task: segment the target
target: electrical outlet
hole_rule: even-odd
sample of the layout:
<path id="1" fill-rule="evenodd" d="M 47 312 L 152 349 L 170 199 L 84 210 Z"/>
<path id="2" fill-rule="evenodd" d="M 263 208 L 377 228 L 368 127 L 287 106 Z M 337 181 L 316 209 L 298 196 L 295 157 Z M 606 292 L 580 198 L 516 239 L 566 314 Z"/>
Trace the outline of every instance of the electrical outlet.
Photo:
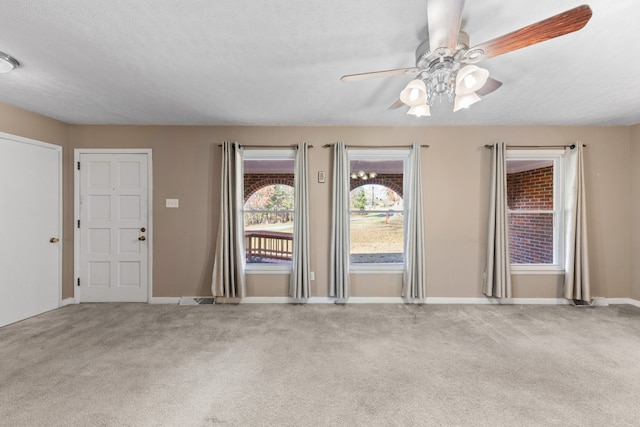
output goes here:
<path id="1" fill-rule="evenodd" d="M 312 270 L 309 275 L 310 276 L 310 280 L 312 281 L 315 280 L 315 274 Z"/>
<path id="2" fill-rule="evenodd" d="M 166 208 L 178 208 L 179 206 L 179 199 L 166 199 Z"/>

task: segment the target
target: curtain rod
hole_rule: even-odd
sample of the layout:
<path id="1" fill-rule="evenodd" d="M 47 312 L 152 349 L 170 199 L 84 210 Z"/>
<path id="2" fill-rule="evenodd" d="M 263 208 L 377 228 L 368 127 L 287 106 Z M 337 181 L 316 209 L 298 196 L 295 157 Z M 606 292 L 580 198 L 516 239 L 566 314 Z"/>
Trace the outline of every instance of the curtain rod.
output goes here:
<path id="1" fill-rule="evenodd" d="M 273 145 L 250 145 L 240 144 L 238 145 L 242 148 L 260 148 L 273 149 L 277 149 L 292 148 L 297 149 L 297 144 L 287 145 L 279 145 L 281 146 Z M 311 145 L 308 145 L 307 148 L 312 148 L 315 146 Z M 224 145 L 220 144 L 217 146 L 221 147 Z"/>
<path id="2" fill-rule="evenodd" d="M 392 145 L 384 146 L 364 145 L 346 145 L 346 147 L 351 148 L 384 148 L 388 149 L 401 148 L 411 148 L 411 145 Z M 335 144 L 326 144 L 322 147 L 324 148 L 328 148 L 333 146 Z M 421 147 L 429 148 L 429 145 L 423 144 L 421 144 Z"/>
<path id="3" fill-rule="evenodd" d="M 525 149 L 530 148 L 568 148 L 566 147 L 573 149 L 576 147 L 576 144 L 571 144 L 569 145 L 507 145 L 508 148 L 521 148 Z M 486 143 L 485 148 L 493 149 L 493 145 L 487 144 Z M 587 147 L 587 145 L 583 143 L 582 147 Z"/>

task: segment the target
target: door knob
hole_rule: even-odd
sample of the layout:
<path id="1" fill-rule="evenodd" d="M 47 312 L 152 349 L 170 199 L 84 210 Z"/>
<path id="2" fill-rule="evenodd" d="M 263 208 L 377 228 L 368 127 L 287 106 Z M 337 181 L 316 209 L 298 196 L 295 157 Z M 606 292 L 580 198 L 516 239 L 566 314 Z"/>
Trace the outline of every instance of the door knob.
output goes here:
<path id="1" fill-rule="evenodd" d="M 55 243 L 59 242 L 59 239 L 55 237 L 51 237 L 53 238 L 50 238 L 50 243 Z"/>
<path id="2" fill-rule="evenodd" d="M 146 239 L 146 237 L 144 236 L 140 236 L 138 239 L 138 240 L 143 241 L 147 240 Z"/>

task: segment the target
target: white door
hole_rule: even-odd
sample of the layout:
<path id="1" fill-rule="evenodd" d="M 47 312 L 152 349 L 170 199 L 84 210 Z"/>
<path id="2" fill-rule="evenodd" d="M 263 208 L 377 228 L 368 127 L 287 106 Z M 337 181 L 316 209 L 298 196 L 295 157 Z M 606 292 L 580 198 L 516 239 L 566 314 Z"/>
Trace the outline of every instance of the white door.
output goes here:
<path id="1" fill-rule="evenodd" d="M 62 228 L 61 223 L 61 147 L 0 133 L 0 327 L 59 307 L 61 295 Z"/>
<path id="2" fill-rule="evenodd" d="M 80 251 L 79 286 L 77 286 L 80 302 L 146 302 L 148 298 L 149 221 L 148 172 L 148 154 L 110 153 L 81 153 L 79 163 L 79 194 L 80 208 L 79 217 Z"/>

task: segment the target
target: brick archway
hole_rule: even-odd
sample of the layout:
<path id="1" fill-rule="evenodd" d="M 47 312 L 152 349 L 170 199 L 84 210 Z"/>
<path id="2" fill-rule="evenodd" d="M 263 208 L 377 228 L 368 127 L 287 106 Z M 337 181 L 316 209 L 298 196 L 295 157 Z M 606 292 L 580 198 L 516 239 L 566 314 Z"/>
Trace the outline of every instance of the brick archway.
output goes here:
<path id="1" fill-rule="evenodd" d="M 350 179 L 350 189 L 351 191 L 359 187 L 366 185 L 380 185 L 388 188 L 394 191 L 403 199 L 403 174 L 378 174 L 375 178 L 369 179 L 365 181 L 360 179 Z"/>
<path id="2" fill-rule="evenodd" d="M 292 187 L 294 186 L 294 174 L 244 174 L 244 202 L 246 202 L 251 195 L 262 188 L 272 185 L 286 185 Z"/>

